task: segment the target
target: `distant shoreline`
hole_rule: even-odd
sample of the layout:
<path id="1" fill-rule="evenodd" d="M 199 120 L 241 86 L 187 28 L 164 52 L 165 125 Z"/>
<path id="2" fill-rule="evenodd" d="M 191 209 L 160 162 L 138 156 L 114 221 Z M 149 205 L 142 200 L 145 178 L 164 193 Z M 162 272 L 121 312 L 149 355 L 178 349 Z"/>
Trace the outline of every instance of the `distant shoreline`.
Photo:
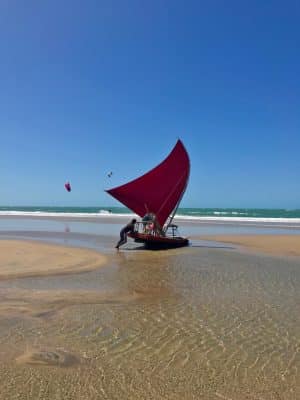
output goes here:
<path id="1" fill-rule="evenodd" d="M 176 213 L 177 218 L 195 220 L 206 220 L 237 221 L 241 220 L 262 221 L 268 221 L 272 220 L 282 222 L 291 220 L 300 222 L 300 209 L 266 208 L 224 208 L 186 207 L 180 206 Z M 114 216 L 132 216 L 136 214 L 124 206 L 89 206 L 87 207 L 81 206 L 14 206 L 0 205 L 0 215 L 40 215 L 53 216 L 58 215 L 83 217 Z"/>
<path id="2" fill-rule="evenodd" d="M 0 211 L 0 219 L 14 218 L 35 219 L 62 220 L 83 221 L 105 223 L 122 223 L 133 217 L 140 217 L 133 213 L 122 214 L 114 213 L 62 213 L 33 211 L 29 212 L 23 211 Z M 237 217 L 225 217 L 220 216 L 216 217 L 208 216 L 202 216 L 180 215 L 175 215 L 174 222 L 179 222 L 190 225 L 199 224 L 219 224 L 236 225 L 281 227 L 300 229 L 300 218 L 273 218 Z"/>

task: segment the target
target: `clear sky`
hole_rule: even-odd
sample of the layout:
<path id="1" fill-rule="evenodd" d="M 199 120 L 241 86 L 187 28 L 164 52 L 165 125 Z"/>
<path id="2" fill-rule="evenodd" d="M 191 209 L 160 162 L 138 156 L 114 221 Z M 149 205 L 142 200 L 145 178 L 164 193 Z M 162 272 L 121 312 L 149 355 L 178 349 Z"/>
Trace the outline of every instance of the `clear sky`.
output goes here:
<path id="1" fill-rule="evenodd" d="M 265 207 L 300 208 L 300 1 L 172 1 L 54 0 L 32 1 L 2 0 L 0 6 L 0 205 L 46 205 L 111 206 L 120 204 L 105 193 L 104 189 L 124 183 L 147 171 L 163 160 L 175 145 L 177 138 L 181 138 L 191 157 L 191 178 L 181 206 L 189 207 Z M 63 187 L 66 180 L 70 180 L 73 190 L 68 194 Z M 113 171 L 113 177 L 107 178 L 108 171 Z"/>

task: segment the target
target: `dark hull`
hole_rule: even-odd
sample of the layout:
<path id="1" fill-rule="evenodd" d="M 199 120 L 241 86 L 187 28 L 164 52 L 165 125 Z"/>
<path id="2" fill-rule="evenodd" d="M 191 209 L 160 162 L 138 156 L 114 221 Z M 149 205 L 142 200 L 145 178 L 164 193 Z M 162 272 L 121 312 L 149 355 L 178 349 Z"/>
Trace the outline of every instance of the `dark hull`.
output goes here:
<path id="1" fill-rule="evenodd" d="M 187 238 L 177 237 L 167 237 L 155 235 L 140 233 L 132 233 L 128 235 L 135 240 L 135 242 L 144 244 L 146 248 L 151 249 L 166 249 L 182 247 L 187 246 L 189 245 L 189 241 Z"/>

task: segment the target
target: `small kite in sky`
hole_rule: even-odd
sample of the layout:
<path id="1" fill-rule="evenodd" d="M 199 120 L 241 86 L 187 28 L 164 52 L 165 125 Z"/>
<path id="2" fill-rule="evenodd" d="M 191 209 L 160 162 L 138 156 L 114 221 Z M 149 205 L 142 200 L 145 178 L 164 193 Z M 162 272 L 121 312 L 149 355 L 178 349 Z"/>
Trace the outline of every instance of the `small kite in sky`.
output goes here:
<path id="1" fill-rule="evenodd" d="M 66 182 L 64 186 L 65 186 L 65 189 L 69 192 L 71 192 L 71 186 L 70 182 Z"/>
<path id="2" fill-rule="evenodd" d="M 112 170 L 111 172 L 109 172 L 107 176 L 110 178 L 113 174 Z"/>

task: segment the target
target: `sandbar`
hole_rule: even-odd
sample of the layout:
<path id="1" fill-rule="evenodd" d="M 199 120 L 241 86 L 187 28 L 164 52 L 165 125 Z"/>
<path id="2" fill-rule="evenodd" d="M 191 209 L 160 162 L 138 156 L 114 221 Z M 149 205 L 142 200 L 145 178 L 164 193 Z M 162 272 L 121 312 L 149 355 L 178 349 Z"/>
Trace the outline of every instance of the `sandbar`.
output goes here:
<path id="1" fill-rule="evenodd" d="M 300 235 L 211 235 L 207 236 L 199 237 L 199 239 L 210 240 L 238 245 L 239 245 L 251 250 L 270 254 L 274 255 L 291 256 L 300 256 Z"/>
<path id="2" fill-rule="evenodd" d="M 106 262 L 106 257 L 102 254 L 94 250 L 57 245 L 31 241 L 15 240 L 0 240 L 0 279 L 7 279 L 20 277 L 39 276 L 80 272 L 89 271 L 104 265 Z"/>

